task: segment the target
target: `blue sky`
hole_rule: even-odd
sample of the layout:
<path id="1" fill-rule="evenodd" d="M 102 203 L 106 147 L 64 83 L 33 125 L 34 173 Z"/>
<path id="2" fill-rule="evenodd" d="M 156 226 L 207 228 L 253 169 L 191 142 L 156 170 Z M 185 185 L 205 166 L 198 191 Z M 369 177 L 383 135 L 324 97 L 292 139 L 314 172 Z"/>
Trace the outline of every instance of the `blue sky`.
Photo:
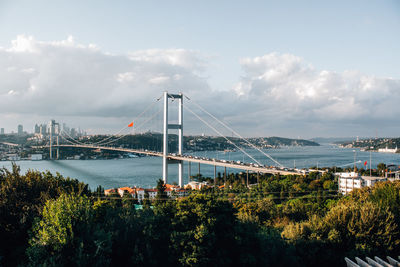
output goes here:
<path id="1" fill-rule="evenodd" d="M 342 74 L 347 71 L 359 72 L 358 80 L 363 81 L 365 77 L 391 78 L 396 80 L 400 79 L 400 1 L 111 1 L 0 1 L 0 45 L 4 50 L 11 48 L 11 41 L 16 39 L 18 35 L 32 36 L 35 41 L 49 44 L 56 41 L 66 40 L 69 36 L 74 36 L 74 43 L 84 45 L 95 44 L 102 54 L 124 55 L 156 49 L 161 56 L 162 50 L 181 49 L 195 53 L 197 68 L 192 72 L 205 82 L 210 91 L 237 91 L 239 86 L 245 95 L 253 90 L 255 76 L 250 77 L 254 72 L 254 66 L 244 65 L 243 60 L 248 59 L 258 66 L 255 59 L 274 53 L 281 55 L 288 54 L 300 58 L 304 67 L 311 65 L 316 74 L 325 71 Z M 331 131 L 343 116 L 339 115 L 326 123 L 333 125 L 315 135 L 363 135 L 367 126 L 359 121 L 368 121 L 370 114 L 355 118 L 353 122 L 344 122 L 360 124 L 357 131 L 351 131 L 342 134 Z M 289 125 L 277 124 L 282 130 L 259 129 L 256 134 L 263 135 L 276 134 L 285 135 Z M 305 128 L 293 134 L 312 137 L 314 133 L 308 133 Z M 17 116 L 17 111 L 10 112 L 0 111 L 7 118 Z M 381 131 L 387 135 L 396 135 L 398 128 Z M 233 123 L 241 119 L 226 116 L 226 120 Z M 305 113 L 300 119 L 309 122 L 311 118 Z M 266 57 L 269 63 L 262 66 L 270 68 L 271 57 Z M 389 89 L 398 92 L 397 83 Z M 44 118 L 46 114 L 42 112 L 36 116 Z M 335 95 L 335 88 L 331 87 L 331 94 Z M 271 82 L 269 79 L 264 86 L 268 87 Z M 245 83 L 248 91 L 242 90 Z M 60 113 L 60 117 L 69 115 Z M 320 129 L 316 124 L 311 126 Z M 94 130 L 100 127 L 93 125 Z M 300 87 L 303 79 L 299 79 Z M 393 121 L 385 121 L 390 125 Z M 7 127 L 12 127 L 8 121 Z"/>

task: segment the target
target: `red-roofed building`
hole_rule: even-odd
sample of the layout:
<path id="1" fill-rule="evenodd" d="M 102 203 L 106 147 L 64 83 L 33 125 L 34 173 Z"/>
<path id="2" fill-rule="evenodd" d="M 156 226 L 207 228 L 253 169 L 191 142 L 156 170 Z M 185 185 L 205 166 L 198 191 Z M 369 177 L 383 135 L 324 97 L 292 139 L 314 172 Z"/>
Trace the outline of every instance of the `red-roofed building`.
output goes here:
<path id="1" fill-rule="evenodd" d="M 118 192 L 121 197 L 123 197 L 125 193 L 127 193 L 134 197 L 135 197 L 136 190 L 134 188 L 126 187 L 122 187 L 118 189 Z"/>
<path id="2" fill-rule="evenodd" d="M 112 194 L 116 192 L 116 189 L 112 188 L 113 189 L 108 189 L 104 190 L 104 195 L 107 196 Z"/>

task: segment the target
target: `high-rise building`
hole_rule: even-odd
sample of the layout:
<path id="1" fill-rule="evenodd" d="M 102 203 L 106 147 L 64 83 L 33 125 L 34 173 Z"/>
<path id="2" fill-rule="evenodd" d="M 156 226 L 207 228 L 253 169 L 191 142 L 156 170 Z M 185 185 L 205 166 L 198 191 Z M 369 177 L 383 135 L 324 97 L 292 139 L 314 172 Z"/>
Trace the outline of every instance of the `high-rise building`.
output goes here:
<path id="1" fill-rule="evenodd" d="M 39 126 L 39 133 L 44 136 L 47 135 L 47 128 L 46 124 L 43 124 Z"/>
<path id="2" fill-rule="evenodd" d="M 77 132 L 76 132 L 75 128 L 71 128 L 70 133 L 71 137 L 75 138 L 77 136 Z"/>
<path id="3" fill-rule="evenodd" d="M 54 133 L 58 135 L 58 133 L 59 135 L 61 131 L 59 123 L 55 123 L 54 128 Z"/>
<path id="4" fill-rule="evenodd" d="M 18 133 L 17 131 L 18 135 L 22 135 L 23 133 L 23 125 L 19 124 L 21 125 L 18 125 Z"/>
<path id="5" fill-rule="evenodd" d="M 5 132 L 4 133 L 4 128 L 1 128 L 0 130 L 0 134 L 4 134 Z"/>
<path id="6" fill-rule="evenodd" d="M 66 124 L 67 123 L 63 123 L 62 126 L 62 131 L 67 134 L 71 134 L 71 130 L 70 129 Z"/>
<path id="7" fill-rule="evenodd" d="M 40 126 L 36 124 L 35 123 L 34 132 L 36 134 L 40 134 Z"/>
<path id="8" fill-rule="evenodd" d="M 47 130 L 49 135 L 54 135 L 55 131 L 54 132 L 55 126 L 55 120 L 50 120 L 47 126 Z"/>

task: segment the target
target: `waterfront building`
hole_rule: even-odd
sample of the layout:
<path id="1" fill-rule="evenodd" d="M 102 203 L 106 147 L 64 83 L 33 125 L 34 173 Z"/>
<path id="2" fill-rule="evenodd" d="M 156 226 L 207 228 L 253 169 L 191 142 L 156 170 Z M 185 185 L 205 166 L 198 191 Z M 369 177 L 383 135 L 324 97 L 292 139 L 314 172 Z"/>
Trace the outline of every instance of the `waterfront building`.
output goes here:
<path id="1" fill-rule="evenodd" d="M 126 194 L 130 194 L 133 198 L 137 198 L 140 203 L 145 199 L 146 194 L 147 194 L 149 199 L 155 199 L 157 195 L 158 191 L 156 188 L 148 189 L 137 187 L 121 187 L 116 190 L 114 189 L 110 189 L 104 190 L 104 194 L 106 195 L 110 195 L 112 193 L 116 192 L 122 197 Z M 167 184 L 165 185 L 166 187 L 165 192 L 168 197 L 173 198 L 179 197 L 183 197 L 187 195 L 187 190 L 183 189 L 178 186 L 174 185 Z"/>
<path id="2" fill-rule="evenodd" d="M 400 180 L 400 166 L 392 164 L 386 166 L 386 172 L 385 176 L 387 177 L 389 181 Z"/>
<path id="3" fill-rule="evenodd" d="M 350 192 L 354 189 L 358 188 L 358 189 L 362 187 L 362 183 L 361 176 L 356 172 L 346 172 L 344 173 L 337 173 L 338 177 L 338 185 L 339 193 L 344 194 L 344 195 Z"/>
<path id="4" fill-rule="evenodd" d="M 135 192 L 137 192 L 138 201 L 141 202 L 145 199 L 146 192 L 148 194 L 148 198 L 151 199 L 155 199 L 155 198 L 157 194 L 157 189 L 145 189 L 141 188 Z"/>
<path id="5" fill-rule="evenodd" d="M 14 153 L 11 154 L 11 153 L 7 154 L 6 155 L 9 161 L 17 161 L 21 160 L 21 158 L 18 154 Z"/>
<path id="6" fill-rule="evenodd" d="M 0 130 L 0 134 L 4 135 L 5 133 L 5 132 L 4 128 L 1 128 Z"/>
<path id="7" fill-rule="evenodd" d="M 397 145 L 396 148 L 392 149 L 389 149 L 386 145 L 386 148 L 382 148 L 378 149 L 378 152 L 387 153 L 397 153 L 398 151 Z"/>
<path id="8" fill-rule="evenodd" d="M 360 174 L 356 172 L 346 172 L 344 173 L 335 173 L 338 177 L 338 187 L 339 193 L 345 195 L 349 193 L 354 189 L 358 189 L 362 188 L 366 186 L 373 186 L 375 183 L 383 181 L 387 181 L 388 179 L 387 177 L 365 176 L 358 175 Z"/>
<path id="9" fill-rule="evenodd" d="M 192 181 L 190 182 L 184 186 L 185 189 L 200 190 L 204 187 L 208 186 L 206 182 L 202 182 Z"/>
<path id="10" fill-rule="evenodd" d="M 135 197 L 135 192 L 137 191 L 133 188 L 127 187 L 121 187 L 123 188 L 118 188 L 118 193 L 122 198 L 124 195 L 125 194 L 129 194 L 134 197 Z"/>
<path id="11" fill-rule="evenodd" d="M 39 161 L 43 159 L 43 158 L 42 154 L 32 154 L 31 156 L 31 160 L 34 161 Z"/>
<path id="12" fill-rule="evenodd" d="M 108 196 L 116 192 L 116 189 L 112 188 L 113 189 L 108 189 L 104 190 L 104 195 L 107 196 Z"/>

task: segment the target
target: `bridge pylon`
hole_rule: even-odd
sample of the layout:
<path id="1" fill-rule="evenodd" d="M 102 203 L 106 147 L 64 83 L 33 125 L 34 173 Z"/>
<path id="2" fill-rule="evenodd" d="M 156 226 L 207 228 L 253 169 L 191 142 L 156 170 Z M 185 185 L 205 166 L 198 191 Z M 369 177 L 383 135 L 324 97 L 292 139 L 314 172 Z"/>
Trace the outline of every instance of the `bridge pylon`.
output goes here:
<path id="1" fill-rule="evenodd" d="M 59 123 L 56 123 L 55 120 L 51 120 L 48 125 L 49 127 L 49 158 L 52 159 L 53 159 L 53 146 L 54 140 L 53 138 L 55 135 L 56 139 L 56 146 L 57 144 L 56 151 L 56 159 L 59 159 L 59 137 L 60 127 Z"/>
<path id="2" fill-rule="evenodd" d="M 183 93 L 175 94 L 169 94 L 166 90 L 163 95 L 164 99 L 164 111 L 163 134 L 163 180 L 166 185 L 168 181 L 168 166 L 169 162 L 168 157 L 168 129 L 178 129 L 178 154 L 183 155 Z M 178 124 L 169 124 L 168 119 L 168 98 L 178 99 Z M 178 174 L 179 186 L 183 187 L 183 162 L 181 159 L 178 163 Z"/>

